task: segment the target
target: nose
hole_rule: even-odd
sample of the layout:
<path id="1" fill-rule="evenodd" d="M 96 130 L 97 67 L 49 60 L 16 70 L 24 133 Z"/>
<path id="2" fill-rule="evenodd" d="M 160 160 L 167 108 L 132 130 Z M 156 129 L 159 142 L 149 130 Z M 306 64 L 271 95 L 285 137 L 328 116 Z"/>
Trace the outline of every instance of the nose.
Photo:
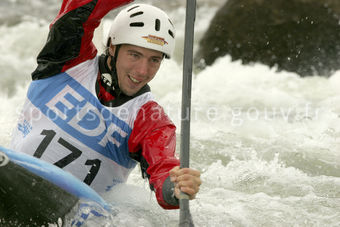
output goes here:
<path id="1" fill-rule="evenodd" d="M 136 68 L 136 72 L 137 72 L 139 76 L 143 76 L 147 75 L 149 67 L 147 59 L 142 59 L 142 60 L 138 62 Z"/>

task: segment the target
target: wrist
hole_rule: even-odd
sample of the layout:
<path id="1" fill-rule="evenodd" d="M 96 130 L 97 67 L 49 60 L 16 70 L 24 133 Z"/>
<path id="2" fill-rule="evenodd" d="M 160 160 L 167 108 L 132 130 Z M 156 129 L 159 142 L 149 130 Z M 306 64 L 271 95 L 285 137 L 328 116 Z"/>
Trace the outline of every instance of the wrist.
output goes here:
<path id="1" fill-rule="evenodd" d="M 179 206 L 179 199 L 176 197 L 175 192 L 175 187 L 174 183 L 170 181 L 170 177 L 167 177 L 164 182 L 163 185 L 162 189 L 163 197 L 164 201 L 170 205 L 177 206 Z"/>

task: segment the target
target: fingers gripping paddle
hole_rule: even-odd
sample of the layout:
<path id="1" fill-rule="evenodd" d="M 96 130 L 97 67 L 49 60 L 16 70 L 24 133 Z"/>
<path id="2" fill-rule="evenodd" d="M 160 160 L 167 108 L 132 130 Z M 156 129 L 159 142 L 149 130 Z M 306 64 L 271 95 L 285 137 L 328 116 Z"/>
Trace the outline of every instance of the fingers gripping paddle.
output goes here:
<path id="1" fill-rule="evenodd" d="M 180 167 L 185 168 L 189 167 L 189 159 L 190 137 L 190 125 L 191 103 L 191 95 L 192 73 L 193 51 L 194 29 L 195 18 L 196 12 L 196 0 L 187 0 L 186 5 L 186 14 L 185 37 L 184 49 L 183 72 L 182 99 L 181 122 L 181 133 L 180 156 Z M 194 226 L 191 216 L 189 208 L 189 196 L 184 193 L 181 193 L 180 200 L 180 219 L 179 226 L 182 227 L 190 226 Z"/>

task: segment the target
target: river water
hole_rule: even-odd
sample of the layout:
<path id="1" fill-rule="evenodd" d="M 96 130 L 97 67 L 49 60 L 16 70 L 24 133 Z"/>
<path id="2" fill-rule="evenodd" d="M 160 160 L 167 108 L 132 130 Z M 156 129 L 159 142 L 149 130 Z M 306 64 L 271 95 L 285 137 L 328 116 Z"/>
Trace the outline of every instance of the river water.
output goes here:
<path id="1" fill-rule="evenodd" d="M 301 78 L 294 73 L 280 72 L 260 64 L 246 66 L 226 56 L 217 60 L 215 64 L 200 72 L 194 73 L 192 98 L 191 147 L 191 167 L 201 170 L 203 183 L 196 200 L 189 202 L 195 226 L 340 226 L 340 72 L 334 73 L 330 78 L 316 77 Z M 22 106 L 30 79 L 30 74 L 36 66 L 35 59 L 46 39 L 49 23 L 56 14 L 61 2 L 60 0 L 1 0 L 0 5 L 0 133 L 0 145 L 9 146 L 11 133 Z M 146 182 L 141 177 L 140 171 L 136 167 L 126 185 L 118 186 L 112 193 L 103 196 L 109 201 L 120 204 L 120 212 L 108 220 L 100 220 L 100 226 L 178 226 L 179 210 L 163 211 L 158 205 Z M 150 84 L 157 99 L 177 125 L 178 149 L 179 147 L 181 91 L 185 5 L 182 1 L 149 1 L 142 2 L 149 2 L 164 8 L 174 20 L 177 27 L 177 45 L 174 59 L 164 62 L 157 76 Z M 221 1 L 206 1 L 200 0 L 198 4 L 195 39 L 195 51 L 198 46 L 198 41 L 208 26 Z M 105 18 L 95 37 L 96 44 L 101 51 L 109 23 L 117 12 L 113 12 Z"/>

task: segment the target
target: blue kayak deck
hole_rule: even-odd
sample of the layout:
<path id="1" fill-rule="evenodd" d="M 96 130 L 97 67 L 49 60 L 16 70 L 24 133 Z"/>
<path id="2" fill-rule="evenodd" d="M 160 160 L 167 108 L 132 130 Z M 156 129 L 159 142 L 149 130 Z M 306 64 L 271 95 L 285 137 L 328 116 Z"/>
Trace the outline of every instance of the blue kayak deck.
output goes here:
<path id="1" fill-rule="evenodd" d="M 109 209 L 109 205 L 91 188 L 70 174 L 55 166 L 31 156 L 21 153 L 15 152 L 0 146 L 0 226 L 39 226 L 43 225 L 48 226 L 47 223 L 57 223 L 58 218 L 63 218 L 76 204 L 80 199 L 84 199 L 95 202 L 105 209 Z"/>

